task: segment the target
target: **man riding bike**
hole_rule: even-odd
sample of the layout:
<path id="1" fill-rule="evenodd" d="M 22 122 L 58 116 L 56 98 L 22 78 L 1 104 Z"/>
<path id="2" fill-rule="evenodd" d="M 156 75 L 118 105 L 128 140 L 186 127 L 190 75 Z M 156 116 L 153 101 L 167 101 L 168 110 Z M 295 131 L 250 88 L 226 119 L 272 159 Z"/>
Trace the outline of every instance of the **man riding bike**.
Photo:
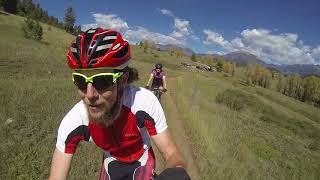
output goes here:
<path id="1" fill-rule="evenodd" d="M 152 140 L 163 156 L 166 162 L 166 169 L 159 176 L 160 179 L 166 175 L 179 174 L 179 177 L 190 178 L 184 169 L 185 165 L 183 157 L 179 152 L 169 133 L 164 113 L 160 104 L 152 93 L 142 88 L 136 87 L 128 84 L 138 79 L 138 74 L 136 70 L 128 66 L 130 58 L 130 46 L 128 42 L 123 39 L 120 33 L 112 30 L 98 28 L 96 29 L 91 29 L 78 35 L 68 51 L 68 61 L 69 67 L 73 70 L 72 79 L 78 89 L 78 93 L 81 99 L 65 116 L 61 122 L 58 131 L 56 147 L 53 155 L 50 175 L 49 179 L 66 179 L 69 173 L 73 156 L 80 141 L 85 141 L 92 142 L 104 151 L 102 164 L 100 175 L 100 179 L 106 180 L 123 179 L 151 179 L 154 177 L 156 164 L 154 155 L 150 140 Z"/>
<path id="2" fill-rule="evenodd" d="M 165 74 L 163 70 L 162 69 L 163 67 L 161 63 L 157 63 L 155 66 L 155 69 L 153 69 L 150 75 L 149 79 L 147 83 L 146 88 L 151 90 L 158 98 L 159 100 L 161 96 L 161 91 L 165 92 L 167 91 L 166 84 Z M 151 84 L 151 89 L 150 86 L 150 82 Z"/>

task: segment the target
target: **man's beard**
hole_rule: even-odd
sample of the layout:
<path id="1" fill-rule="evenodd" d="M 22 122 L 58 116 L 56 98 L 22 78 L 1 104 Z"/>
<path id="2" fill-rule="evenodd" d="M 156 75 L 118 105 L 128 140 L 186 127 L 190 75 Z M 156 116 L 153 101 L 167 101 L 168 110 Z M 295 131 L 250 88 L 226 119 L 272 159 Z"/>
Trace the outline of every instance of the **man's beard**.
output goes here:
<path id="1" fill-rule="evenodd" d="M 99 114 L 100 115 L 91 114 L 88 109 L 88 106 L 87 109 L 88 115 L 90 123 L 91 122 L 101 124 L 106 126 L 107 127 L 111 126 L 119 115 L 122 108 L 122 104 L 121 101 L 116 101 L 113 106 L 109 110 L 105 109 L 104 110 L 101 115 Z"/>

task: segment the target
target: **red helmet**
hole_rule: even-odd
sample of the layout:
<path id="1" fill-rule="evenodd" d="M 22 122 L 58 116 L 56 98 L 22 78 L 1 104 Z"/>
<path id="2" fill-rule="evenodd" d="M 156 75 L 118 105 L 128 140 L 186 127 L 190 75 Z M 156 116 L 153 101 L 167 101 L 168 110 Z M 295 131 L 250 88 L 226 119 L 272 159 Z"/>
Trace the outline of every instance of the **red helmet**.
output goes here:
<path id="1" fill-rule="evenodd" d="M 103 68 L 118 69 L 123 69 L 128 65 L 130 57 L 130 47 L 128 42 L 124 40 L 119 32 L 112 30 L 99 28 L 95 29 L 90 29 L 78 35 L 75 41 L 71 46 L 68 51 L 68 63 L 71 69 Z"/>

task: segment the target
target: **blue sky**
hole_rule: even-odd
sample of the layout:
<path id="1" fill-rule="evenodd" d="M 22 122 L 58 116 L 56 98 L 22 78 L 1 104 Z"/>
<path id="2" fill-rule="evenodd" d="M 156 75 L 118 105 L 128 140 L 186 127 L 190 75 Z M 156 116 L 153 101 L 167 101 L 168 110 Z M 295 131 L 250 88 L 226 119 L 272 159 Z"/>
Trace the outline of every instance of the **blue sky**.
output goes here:
<path id="1" fill-rule="evenodd" d="M 219 1 L 207 0 L 190 0 L 186 1 L 178 0 L 124 0 L 120 1 L 92 0 L 88 1 L 64 0 L 32 0 L 36 3 L 39 3 L 42 8 L 48 11 L 49 15 L 53 15 L 63 21 L 64 11 L 70 4 L 73 7 L 76 15 L 76 24 L 81 25 L 84 30 L 90 27 L 101 26 L 107 28 L 112 28 L 121 31 L 124 37 L 132 43 L 135 43 L 145 39 L 161 44 L 175 44 L 193 49 L 196 53 L 212 53 L 223 54 L 234 51 L 243 50 L 251 53 L 268 63 L 281 64 L 320 64 L 320 25 L 319 21 L 320 13 L 319 9 L 320 5 L 320 1 L 316 0 L 238 0 L 234 1 L 230 0 Z"/>

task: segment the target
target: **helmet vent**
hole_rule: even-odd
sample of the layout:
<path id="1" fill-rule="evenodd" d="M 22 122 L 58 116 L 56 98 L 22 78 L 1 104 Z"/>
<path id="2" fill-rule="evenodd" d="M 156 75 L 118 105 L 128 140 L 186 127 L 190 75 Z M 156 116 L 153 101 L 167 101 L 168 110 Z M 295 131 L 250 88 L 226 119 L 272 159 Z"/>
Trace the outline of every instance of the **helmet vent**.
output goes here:
<path id="1" fill-rule="evenodd" d="M 71 47 L 70 48 L 71 51 L 73 55 L 76 59 L 76 63 L 80 65 L 81 65 L 80 60 L 80 55 L 79 48 L 80 44 L 79 46 L 80 42 L 80 38 L 79 35 L 76 39 L 76 42 L 72 43 Z"/>
<path id="2" fill-rule="evenodd" d="M 120 45 L 120 43 L 116 44 L 112 49 L 112 50 L 116 50 Z"/>
<path id="3" fill-rule="evenodd" d="M 109 48 L 106 49 L 98 51 L 96 51 L 89 57 L 92 59 L 94 59 L 104 56 L 109 49 Z"/>
<path id="4" fill-rule="evenodd" d="M 115 55 L 112 57 L 117 58 L 121 58 L 125 56 L 127 54 L 128 50 L 128 45 L 127 45 Z"/>
<path id="5" fill-rule="evenodd" d="M 92 65 L 96 63 L 98 61 L 95 59 L 90 59 L 90 62 L 89 60 L 88 65 Z"/>
<path id="6" fill-rule="evenodd" d="M 88 51 L 89 45 L 92 38 L 94 34 L 92 33 L 88 33 L 92 30 L 89 30 L 89 32 L 88 30 L 86 34 L 85 32 L 84 46 L 83 51 L 86 52 Z"/>

